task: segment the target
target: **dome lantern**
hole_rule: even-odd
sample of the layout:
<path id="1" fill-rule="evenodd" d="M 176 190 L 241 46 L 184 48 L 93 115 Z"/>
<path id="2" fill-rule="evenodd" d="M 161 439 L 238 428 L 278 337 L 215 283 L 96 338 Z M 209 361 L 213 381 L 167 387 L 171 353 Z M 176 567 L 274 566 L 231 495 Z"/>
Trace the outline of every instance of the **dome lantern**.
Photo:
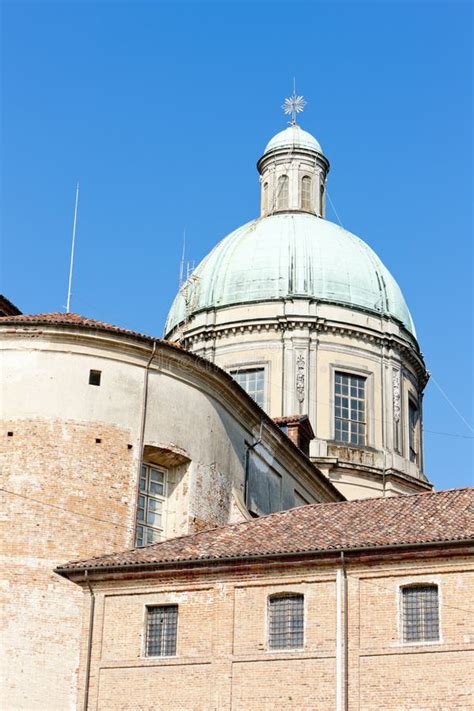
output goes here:
<path id="1" fill-rule="evenodd" d="M 329 164 L 318 141 L 309 133 L 301 128 L 296 121 L 296 114 L 302 111 L 306 102 L 294 91 L 292 96 L 285 100 L 283 107 L 284 111 L 292 116 L 290 126 L 277 134 L 266 145 L 263 155 L 257 163 L 261 184 L 261 217 L 282 212 L 307 212 L 321 217 L 325 217 L 325 189 L 326 177 L 329 170 Z"/>

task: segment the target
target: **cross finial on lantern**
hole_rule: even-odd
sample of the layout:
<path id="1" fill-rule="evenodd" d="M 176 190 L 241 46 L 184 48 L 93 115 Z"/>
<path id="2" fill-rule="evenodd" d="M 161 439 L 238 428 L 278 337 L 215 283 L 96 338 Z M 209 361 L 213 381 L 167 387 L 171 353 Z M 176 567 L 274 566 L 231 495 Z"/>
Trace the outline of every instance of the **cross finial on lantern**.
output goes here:
<path id="1" fill-rule="evenodd" d="M 297 122 L 296 119 L 297 114 L 303 111 L 307 103 L 302 95 L 297 95 L 296 92 L 295 79 L 293 79 L 293 94 L 289 97 L 285 99 L 282 108 L 285 114 L 291 115 L 290 125 L 296 125 Z"/>

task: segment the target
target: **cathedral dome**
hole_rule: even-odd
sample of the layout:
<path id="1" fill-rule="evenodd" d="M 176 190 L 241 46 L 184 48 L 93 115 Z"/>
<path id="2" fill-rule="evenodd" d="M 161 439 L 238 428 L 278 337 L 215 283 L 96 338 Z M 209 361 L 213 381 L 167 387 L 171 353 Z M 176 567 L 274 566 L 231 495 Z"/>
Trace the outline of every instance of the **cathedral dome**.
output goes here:
<path id="1" fill-rule="evenodd" d="M 279 149 L 301 148 L 314 151 L 323 154 L 323 150 L 320 144 L 311 134 L 304 130 L 299 125 L 294 124 L 275 135 L 267 144 L 264 151 L 264 155 L 274 150 Z"/>
<path id="2" fill-rule="evenodd" d="M 290 298 L 303 298 L 346 306 L 392 317 L 402 324 L 411 334 L 415 335 L 414 324 L 398 284 L 371 248 L 359 238 L 333 223 L 308 213 L 298 212 L 282 212 L 252 221 L 234 231 L 220 242 L 199 265 L 177 295 L 170 311 L 166 325 L 167 335 L 186 318 L 199 311 L 239 304 L 282 300 Z"/>

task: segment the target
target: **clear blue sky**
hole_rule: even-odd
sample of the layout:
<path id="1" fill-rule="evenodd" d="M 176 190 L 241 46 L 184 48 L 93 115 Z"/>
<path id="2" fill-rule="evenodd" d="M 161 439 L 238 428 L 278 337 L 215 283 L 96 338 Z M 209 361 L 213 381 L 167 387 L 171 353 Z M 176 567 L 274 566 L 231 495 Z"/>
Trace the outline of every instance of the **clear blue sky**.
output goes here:
<path id="1" fill-rule="evenodd" d="M 268 139 L 286 124 L 279 106 L 291 90 L 292 76 L 309 103 L 300 123 L 320 140 L 331 162 L 329 190 L 344 226 L 368 241 L 399 281 L 412 312 L 429 370 L 465 418 L 472 424 L 472 256 L 472 3 L 459 1 L 297 2 L 75 2 L 15 2 L 3 2 L 3 81 L 2 291 L 25 312 L 61 311 L 65 305 L 75 182 L 80 180 L 81 189 L 72 311 L 160 336 L 167 310 L 176 292 L 183 227 L 188 234 L 188 255 L 198 262 L 220 238 L 258 213 L 258 183 L 255 163 Z M 426 472 L 438 488 L 472 484 L 472 433 L 430 381 L 425 395 L 425 428 Z"/>

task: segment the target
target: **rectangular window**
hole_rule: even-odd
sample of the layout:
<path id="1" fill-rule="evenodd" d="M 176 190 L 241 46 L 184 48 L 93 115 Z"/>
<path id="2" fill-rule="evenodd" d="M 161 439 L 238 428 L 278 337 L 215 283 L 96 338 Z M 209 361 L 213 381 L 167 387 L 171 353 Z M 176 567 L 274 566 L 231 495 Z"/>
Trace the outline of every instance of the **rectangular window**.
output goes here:
<path id="1" fill-rule="evenodd" d="M 304 595 L 291 594 L 289 595 L 277 595 L 270 597 L 268 602 L 269 608 L 268 645 L 270 649 L 291 649 L 303 647 L 304 639 Z"/>
<path id="2" fill-rule="evenodd" d="M 335 440 L 349 444 L 360 445 L 366 445 L 366 377 L 340 372 L 335 372 Z"/>
<path id="3" fill-rule="evenodd" d="M 405 587 L 402 590 L 403 642 L 414 642 L 433 641 L 439 639 L 439 621 L 438 588 L 436 585 L 419 585 L 421 586 Z"/>
<path id="4" fill-rule="evenodd" d="M 139 486 L 136 529 L 136 536 L 135 545 L 139 547 L 159 541 L 163 538 L 164 524 L 164 510 L 166 494 L 166 471 L 147 464 L 142 464 Z"/>
<path id="5" fill-rule="evenodd" d="M 418 447 L 417 443 L 418 437 L 418 430 L 419 412 L 418 408 L 414 402 L 410 399 L 409 404 L 409 457 L 411 462 L 417 462 L 418 452 Z"/>
<path id="6" fill-rule="evenodd" d="M 264 368 L 253 368 L 249 369 L 243 369 L 229 370 L 230 374 L 249 395 L 262 407 L 264 407 L 265 385 L 265 372 Z"/>
<path id="7" fill-rule="evenodd" d="M 178 610 L 178 605 L 167 605 L 165 606 L 153 606 L 147 607 L 146 634 L 146 656 L 176 656 L 177 634 Z"/>

